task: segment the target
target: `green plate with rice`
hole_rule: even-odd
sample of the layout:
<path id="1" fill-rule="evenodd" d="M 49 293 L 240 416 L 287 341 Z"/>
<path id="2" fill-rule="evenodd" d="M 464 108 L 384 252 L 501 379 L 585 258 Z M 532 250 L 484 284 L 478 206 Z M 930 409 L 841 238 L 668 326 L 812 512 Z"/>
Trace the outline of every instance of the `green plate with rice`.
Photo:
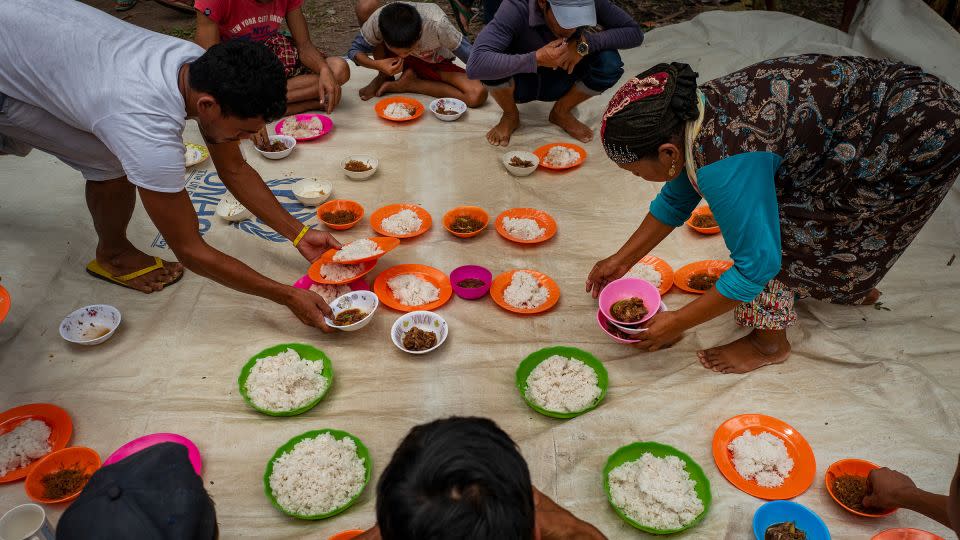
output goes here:
<path id="1" fill-rule="evenodd" d="M 363 493 L 370 480 L 372 468 L 369 451 L 359 438 L 347 432 L 333 429 L 322 429 L 305 432 L 291 439 L 286 443 L 279 447 L 268 462 L 264 475 L 264 488 L 267 498 L 276 509 L 289 516 L 306 520 L 322 520 L 338 515 L 352 506 Z M 337 440 L 341 440 L 345 437 L 349 437 L 355 442 L 357 449 L 357 456 L 364 462 L 365 475 L 362 488 L 347 503 L 330 512 L 316 515 L 303 515 L 285 509 L 276 499 L 270 486 L 270 478 L 272 474 L 275 461 L 285 454 L 293 450 L 294 446 L 302 440 L 316 438 L 325 433 L 330 433 Z"/>
<path id="2" fill-rule="evenodd" d="M 329 391 L 333 384 L 333 376 L 332 363 L 323 351 L 309 345 L 294 343 L 275 345 L 264 350 L 249 359 L 242 369 L 238 378 L 239 391 L 244 401 L 253 409 L 263 414 L 271 416 L 295 416 L 308 411 L 317 405 Z M 304 405 L 294 409 L 277 411 L 264 409 L 255 405 L 250 398 L 246 388 L 246 383 L 252 369 L 259 359 L 278 355 L 288 349 L 293 349 L 303 360 L 320 361 L 324 364 L 322 376 L 327 379 L 327 386 L 319 395 Z"/>
<path id="3" fill-rule="evenodd" d="M 603 485 L 609 503 L 618 516 L 624 521 L 633 527 L 651 534 L 664 535 L 677 533 L 692 528 L 703 520 L 708 512 L 712 500 L 709 481 L 702 469 L 695 461 L 686 454 L 670 446 L 655 442 L 637 442 L 620 448 L 609 457 L 603 470 Z M 644 525 L 627 516 L 624 511 L 615 505 L 610 489 L 609 480 L 609 474 L 615 468 L 625 463 L 639 460 L 644 453 L 649 453 L 655 457 L 662 458 L 669 456 L 677 456 L 684 464 L 684 468 L 692 480 L 696 483 L 694 490 L 703 505 L 703 509 L 697 517 L 683 527 L 667 530 L 658 529 Z"/>
<path id="4" fill-rule="evenodd" d="M 602 363 L 590 353 L 574 347 L 557 346 L 542 349 L 527 356 L 519 365 L 516 372 L 516 386 L 527 405 L 539 413 L 552 418 L 565 419 L 573 418 L 596 408 L 605 397 L 608 386 L 608 374 Z M 547 410 L 536 404 L 526 396 L 527 380 L 532 372 L 538 365 L 554 355 L 579 360 L 591 368 L 597 373 L 598 385 L 601 391 L 598 397 L 588 406 L 580 411 L 570 412 L 562 412 Z"/>

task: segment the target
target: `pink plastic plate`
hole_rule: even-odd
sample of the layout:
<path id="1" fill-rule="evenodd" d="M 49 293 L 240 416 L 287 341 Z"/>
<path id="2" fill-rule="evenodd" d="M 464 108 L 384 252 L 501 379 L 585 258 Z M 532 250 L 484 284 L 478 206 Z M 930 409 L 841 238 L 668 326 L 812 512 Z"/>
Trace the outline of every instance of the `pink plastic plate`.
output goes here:
<path id="1" fill-rule="evenodd" d="M 310 113 L 308 114 L 302 114 L 294 115 L 297 121 L 302 122 L 308 122 L 315 117 L 320 119 L 322 125 L 322 129 L 320 133 L 314 136 L 302 138 L 294 138 L 299 142 L 309 141 L 317 139 L 329 133 L 333 128 L 334 124 L 331 118 L 327 116 L 315 113 Z M 278 121 L 274 128 L 275 134 L 280 135 L 282 134 L 282 125 L 288 116 Z"/>
<path id="2" fill-rule="evenodd" d="M 639 297 L 643 302 L 645 306 L 660 306 L 662 302 L 658 288 L 646 281 L 638 278 L 621 278 L 610 283 L 602 290 L 599 296 L 599 307 L 606 318 L 623 325 L 636 327 L 652 317 L 656 313 L 655 309 L 648 308 L 648 313 L 642 320 L 631 323 L 617 320 L 610 313 L 611 307 L 618 301 L 633 297 Z"/>
<path id="3" fill-rule="evenodd" d="M 200 453 L 195 444 L 189 439 L 180 435 L 169 433 L 156 433 L 135 439 L 123 445 L 109 456 L 103 463 L 104 467 L 121 460 L 137 452 L 160 443 L 167 442 L 171 442 L 181 444 L 187 448 L 190 461 L 197 475 L 202 475 L 202 461 Z"/>

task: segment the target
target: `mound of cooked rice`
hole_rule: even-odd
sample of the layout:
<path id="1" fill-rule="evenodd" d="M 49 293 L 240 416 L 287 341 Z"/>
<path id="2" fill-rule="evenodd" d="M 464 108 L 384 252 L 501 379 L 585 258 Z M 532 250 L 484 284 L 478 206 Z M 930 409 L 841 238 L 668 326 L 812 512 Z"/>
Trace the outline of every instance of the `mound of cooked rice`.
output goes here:
<path id="1" fill-rule="evenodd" d="M 51 431 L 50 427 L 45 422 L 35 419 L 28 419 L 7 433 L 0 435 L 0 478 L 12 471 L 23 467 L 51 452 L 52 448 L 49 442 Z"/>
<path id="2" fill-rule="evenodd" d="M 439 290 L 435 285 L 412 274 L 402 274 L 388 279 L 387 284 L 396 299 L 401 303 L 408 306 L 418 306 L 437 301 L 439 298 Z"/>
<path id="3" fill-rule="evenodd" d="M 557 412 L 578 412 L 590 406 L 601 394 L 597 373 L 589 366 L 580 360 L 557 355 L 553 355 L 542 362 L 531 372 L 527 379 L 526 397 L 544 409 Z"/>
<path id="4" fill-rule="evenodd" d="M 546 234 L 546 230 L 540 226 L 535 220 L 526 218 L 517 218 L 505 217 L 502 222 L 504 228 L 511 237 L 523 240 L 534 240 L 543 236 Z"/>
<path id="5" fill-rule="evenodd" d="M 403 235 L 411 234 L 419 230 L 423 222 L 421 218 L 413 211 L 409 209 L 404 209 L 399 212 L 393 214 L 382 220 L 381 227 L 390 234 Z"/>
<path id="6" fill-rule="evenodd" d="M 754 436 L 749 429 L 731 442 L 728 447 L 732 454 L 732 459 L 735 469 L 744 479 L 756 481 L 759 486 L 770 488 L 781 486 L 788 477 L 794 466 L 794 462 L 789 456 L 784 442 L 778 437 L 767 432 L 762 432 Z"/>
<path id="7" fill-rule="evenodd" d="M 624 277 L 632 277 L 642 279 L 649 282 L 656 287 L 660 287 L 662 280 L 661 274 L 653 266 L 643 263 L 637 263 L 626 273 Z"/>
<path id="8" fill-rule="evenodd" d="M 329 263 L 321 265 L 320 272 L 323 278 L 333 281 L 340 282 L 354 278 L 363 272 L 364 268 L 362 265 L 347 265 L 341 264 Z"/>
<path id="9" fill-rule="evenodd" d="M 245 386 L 250 401 L 258 408 L 271 411 L 287 411 L 301 407 L 315 399 L 325 391 L 329 382 L 323 374 L 323 362 L 319 360 L 314 361 L 302 359 L 296 351 L 289 349 L 279 354 L 258 359 L 248 375 Z"/>
<path id="10" fill-rule="evenodd" d="M 337 298 L 350 292 L 351 288 L 347 285 L 337 285 L 315 284 L 310 286 L 309 290 L 321 296 L 326 303 L 328 304 Z M 337 279 L 333 281 L 342 281 L 342 279 Z M 321 273 L 323 273 L 323 269 L 321 267 Z"/>
<path id="11" fill-rule="evenodd" d="M 674 455 L 658 458 L 649 453 L 644 453 L 640 459 L 622 464 L 610 471 L 608 478 L 611 497 L 615 506 L 633 520 L 645 526 L 661 530 L 671 530 L 680 528 L 692 522 L 705 508 L 695 492 L 696 483 L 685 469 L 684 462 Z"/>
<path id="12" fill-rule="evenodd" d="M 504 300 L 510 305 L 519 309 L 534 309 L 539 307 L 545 303 L 549 298 L 549 291 L 546 287 L 542 287 L 536 278 L 528 272 L 522 271 L 514 272 L 510 285 L 504 291 Z"/>
<path id="13" fill-rule="evenodd" d="M 333 255 L 333 261 L 349 261 L 362 259 L 384 253 L 378 244 L 366 238 L 356 240 L 345 245 Z"/>
<path id="14" fill-rule="evenodd" d="M 578 151 L 563 146 L 557 145 L 550 148 L 544 160 L 546 164 L 556 167 L 566 167 L 571 165 L 580 159 L 581 155 Z"/>
<path id="15" fill-rule="evenodd" d="M 414 113 L 409 105 L 398 102 L 387 105 L 384 110 L 384 114 L 389 117 L 395 119 L 406 119 L 412 117 Z"/>
<path id="16" fill-rule="evenodd" d="M 269 483 L 272 492 L 279 505 L 288 511 L 302 515 L 317 515 L 329 513 L 345 505 L 363 489 L 365 477 L 364 460 L 357 455 L 357 445 L 349 436 L 337 441 L 330 433 L 324 433 L 315 438 L 302 440 L 295 445 L 292 450 L 282 455 L 274 461 Z"/>
<path id="17" fill-rule="evenodd" d="M 322 132 L 324 126 L 318 117 L 312 117 L 309 121 L 305 122 L 298 121 L 294 116 L 285 119 L 281 125 L 281 133 L 295 138 L 306 138 L 315 136 Z"/>

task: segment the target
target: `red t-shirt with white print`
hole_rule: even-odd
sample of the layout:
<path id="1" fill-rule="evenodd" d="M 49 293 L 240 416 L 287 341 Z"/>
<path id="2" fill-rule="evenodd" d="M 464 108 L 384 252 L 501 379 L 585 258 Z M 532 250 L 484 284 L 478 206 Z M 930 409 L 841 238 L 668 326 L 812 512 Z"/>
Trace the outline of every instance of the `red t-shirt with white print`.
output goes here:
<path id="1" fill-rule="evenodd" d="M 299 7 L 304 0 L 275 0 L 263 2 L 255 0 L 194 0 L 196 10 L 216 22 L 219 28 L 221 41 L 226 41 L 238 39 L 260 42 L 267 39 L 278 32 L 288 12 Z"/>

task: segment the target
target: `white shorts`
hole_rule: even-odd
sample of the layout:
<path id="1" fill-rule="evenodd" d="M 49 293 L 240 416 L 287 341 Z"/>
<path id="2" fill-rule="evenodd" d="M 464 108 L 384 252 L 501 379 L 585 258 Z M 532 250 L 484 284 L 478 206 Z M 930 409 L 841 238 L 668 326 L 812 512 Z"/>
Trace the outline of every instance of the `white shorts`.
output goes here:
<path id="1" fill-rule="evenodd" d="M 70 126 L 54 115 L 42 109 L 7 96 L 0 94 L 0 154 L 11 154 L 24 157 L 34 148 L 55 156 L 69 166 L 81 173 L 87 181 L 105 181 L 124 177 L 125 173 L 120 162 L 106 146 L 93 134 Z"/>

